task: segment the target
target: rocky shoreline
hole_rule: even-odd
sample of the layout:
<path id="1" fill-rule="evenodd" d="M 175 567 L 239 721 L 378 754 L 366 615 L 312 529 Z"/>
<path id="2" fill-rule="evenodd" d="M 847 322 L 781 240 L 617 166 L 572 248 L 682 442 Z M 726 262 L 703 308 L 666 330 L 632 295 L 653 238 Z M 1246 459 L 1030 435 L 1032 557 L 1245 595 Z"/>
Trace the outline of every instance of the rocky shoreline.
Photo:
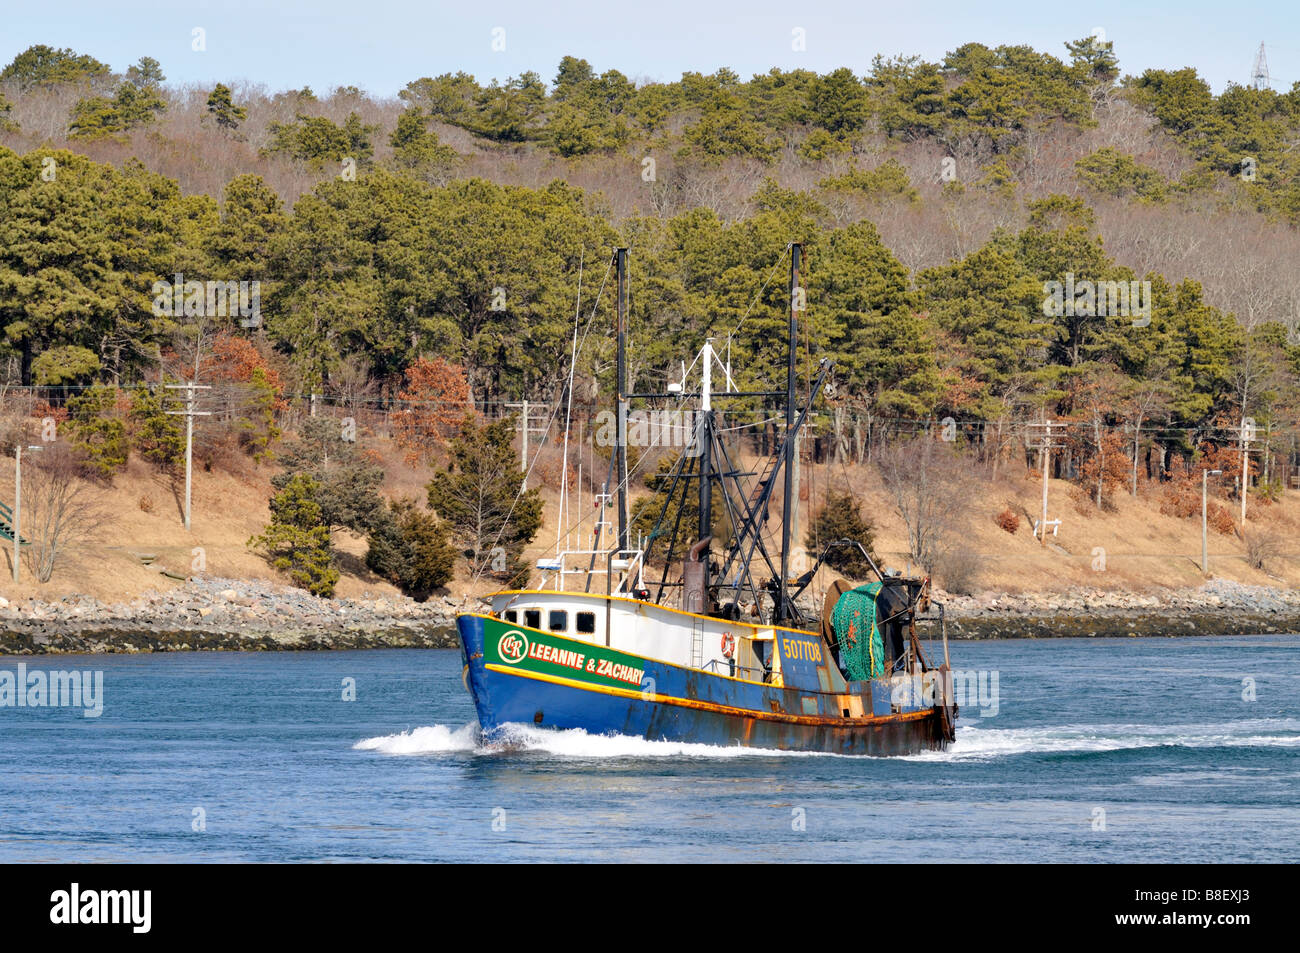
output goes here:
<path id="1" fill-rule="evenodd" d="M 129 603 L 106 605 L 87 597 L 68 597 L 53 603 L 28 601 L 11 604 L 0 599 L 0 655 L 131 653 L 162 651 L 217 651 L 336 650 L 374 648 L 455 648 L 454 619 L 465 606 L 447 599 L 432 599 L 422 604 L 406 598 L 350 599 L 321 599 L 299 590 L 258 581 L 197 577 L 168 592 L 146 594 Z"/>
<path id="2" fill-rule="evenodd" d="M 992 594 L 960 597 L 936 592 L 935 600 L 944 603 L 949 639 L 990 639 L 1072 637 L 1115 637 L 1300 633 L 1300 591 L 1247 585 L 1225 580 L 1210 580 L 1197 589 L 1168 589 L 1141 593 L 1094 589 L 1072 589 L 1057 593 Z M 938 624 L 924 624 L 918 627 L 928 636 L 938 635 Z"/>
<path id="3" fill-rule="evenodd" d="M 437 598 L 421 604 L 405 598 L 320 599 L 297 590 L 260 581 L 196 578 L 168 592 L 147 594 L 128 603 L 107 605 L 86 597 L 69 597 L 53 603 L 0 601 L 0 655 L 127 653 L 166 651 L 254 651 L 456 647 L 454 615 L 480 603 Z M 1132 593 L 1075 588 L 1064 592 L 959 596 L 936 593 L 935 599 L 945 604 L 949 639 L 978 639 L 1263 634 L 1300 633 L 1300 592 L 1213 580 L 1198 589 Z M 922 623 L 920 633 L 929 639 L 938 635 L 937 623 Z"/>

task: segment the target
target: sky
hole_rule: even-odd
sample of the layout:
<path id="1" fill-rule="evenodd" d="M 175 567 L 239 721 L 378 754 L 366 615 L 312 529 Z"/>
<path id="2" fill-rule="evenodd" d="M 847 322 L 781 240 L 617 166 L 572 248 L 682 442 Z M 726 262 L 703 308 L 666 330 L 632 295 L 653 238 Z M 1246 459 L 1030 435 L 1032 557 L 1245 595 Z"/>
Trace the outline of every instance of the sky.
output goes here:
<path id="1" fill-rule="evenodd" d="M 484 83 L 533 70 L 549 83 L 563 55 L 585 57 L 598 72 L 613 67 L 635 80 L 675 80 L 684 71 L 712 72 L 725 65 L 746 78 L 774 67 L 826 72 L 844 65 L 863 75 L 876 55 L 916 54 L 936 61 L 963 43 L 1022 44 L 1065 58 L 1064 43 L 1102 30 L 1126 73 L 1192 66 L 1219 92 L 1230 82 L 1249 84 L 1255 54 L 1263 41 L 1275 90 L 1284 91 L 1300 80 L 1300 4 L 1293 0 L 1250 0 L 1244 4 L 1205 0 L 1130 0 L 1056 6 L 1049 0 L 817 0 L 813 3 L 701 0 L 530 0 L 459 0 L 453 3 L 391 0 L 0 0 L 0 65 L 37 43 L 88 53 L 120 72 L 146 54 L 159 60 L 170 84 L 252 81 L 274 91 L 310 86 L 319 94 L 350 84 L 378 96 L 393 96 L 414 78 L 464 70 Z"/>

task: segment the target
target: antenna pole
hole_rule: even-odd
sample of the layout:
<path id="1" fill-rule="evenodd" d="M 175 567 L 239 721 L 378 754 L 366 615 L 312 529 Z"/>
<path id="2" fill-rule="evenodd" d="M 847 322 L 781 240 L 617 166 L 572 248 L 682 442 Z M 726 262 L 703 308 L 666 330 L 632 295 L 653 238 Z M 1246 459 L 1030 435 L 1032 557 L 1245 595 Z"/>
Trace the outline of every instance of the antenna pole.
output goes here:
<path id="1" fill-rule="evenodd" d="M 618 547 L 620 551 L 626 550 L 628 546 L 627 481 L 627 420 L 628 410 L 626 372 L 627 253 L 629 249 L 622 247 L 615 250 L 617 293 L 616 335 L 617 341 L 617 446 L 616 450 L 617 466 Z"/>
<path id="2" fill-rule="evenodd" d="M 714 354 L 711 337 L 706 340 L 702 354 L 702 370 L 701 411 L 696 431 L 700 460 L 698 513 L 699 511 L 698 539 L 704 539 L 712 535 L 711 525 L 712 479 L 711 467 L 712 431 L 711 385 Z M 712 581 L 709 571 L 709 557 L 707 549 L 702 555 L 702 560 L 705 564 L 705 587 Z"/>
<path id="3" fill-rule="evenodd" d="M 792 614 L 788 601 L 788 583 L 790 576 L 790 551 L 793 508 L 797 506 L 793 488 L 793 465 L 796 442 L 788 438 L 795 428 L 795 402 L 798 313 L 803 310 L 802 293 L 800 285 L 803 243 L 791 243 L 791 266 L 789 292 L 789 333 L 786 408 L 786 425 L 783 524 L 781 556 L 781 578 L 779 584 L 780 604 L 777 608 L 777 621 L 787 621 Z"/>

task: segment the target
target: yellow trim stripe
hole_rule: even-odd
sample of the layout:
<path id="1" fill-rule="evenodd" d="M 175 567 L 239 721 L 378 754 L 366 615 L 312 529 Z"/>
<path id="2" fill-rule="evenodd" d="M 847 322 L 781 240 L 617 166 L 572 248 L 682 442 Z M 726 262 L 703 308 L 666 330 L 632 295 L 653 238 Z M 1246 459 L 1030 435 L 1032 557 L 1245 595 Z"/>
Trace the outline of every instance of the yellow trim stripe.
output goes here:
<path id="1" fill-rule="evenodd" d="M 821 727 L 842 726 L 866 727 L 879 724 L 919 720 L 929 717 L 938 709 L 884 716 L 871 716 L 860 718 L 834 718 L 823 716 L 805 716 L 746 709 L 689 699 L 597 685 L 564 677 L 518 669 L 486 662 L 485 668 L 491 671 L 624 698 L 635 699 L 755 719 Z"/>
<path id="2" fill-rule="evenodd" d="M 460 615 L 474 617 L 492 621 L 510 628 L 536 632 L 541 635 L 566 641 L 576 646 L 604 648 L 638 659 L 689 671 L 700 672 L 709 676 L 764 687 L 773 687 L 768 683 L 742 678 L 645 655 L 625 649 L 577 639 L 567 635 L 517 623 L 511 623 L 498 617 L 482 613 L 461 613 Z M 844 692 L 830 694 L 848 694 Z"/>

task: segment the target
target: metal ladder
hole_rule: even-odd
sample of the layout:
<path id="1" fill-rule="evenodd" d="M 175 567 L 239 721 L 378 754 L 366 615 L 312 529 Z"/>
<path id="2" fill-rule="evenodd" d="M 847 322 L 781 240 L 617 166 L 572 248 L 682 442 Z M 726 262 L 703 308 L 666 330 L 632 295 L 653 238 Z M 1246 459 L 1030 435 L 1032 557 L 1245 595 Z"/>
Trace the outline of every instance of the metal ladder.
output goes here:
<path id="1" fill-rule="evenodd" d="M 0 501 L 0 538 L 12 542 L 14 538 L 13 531 L 13 510 L 6 504 Z M 29 545 L 29 541 L 24 537 L 19 544 L 24 546 Z"/>
<path id="2" fill-rule="evenodd" d="M 691 656 L 691 661 L 692 667 L 698 668 L 702 666 L 703 662 L 703 629 L 702 620 L 693 618 Z"/>

